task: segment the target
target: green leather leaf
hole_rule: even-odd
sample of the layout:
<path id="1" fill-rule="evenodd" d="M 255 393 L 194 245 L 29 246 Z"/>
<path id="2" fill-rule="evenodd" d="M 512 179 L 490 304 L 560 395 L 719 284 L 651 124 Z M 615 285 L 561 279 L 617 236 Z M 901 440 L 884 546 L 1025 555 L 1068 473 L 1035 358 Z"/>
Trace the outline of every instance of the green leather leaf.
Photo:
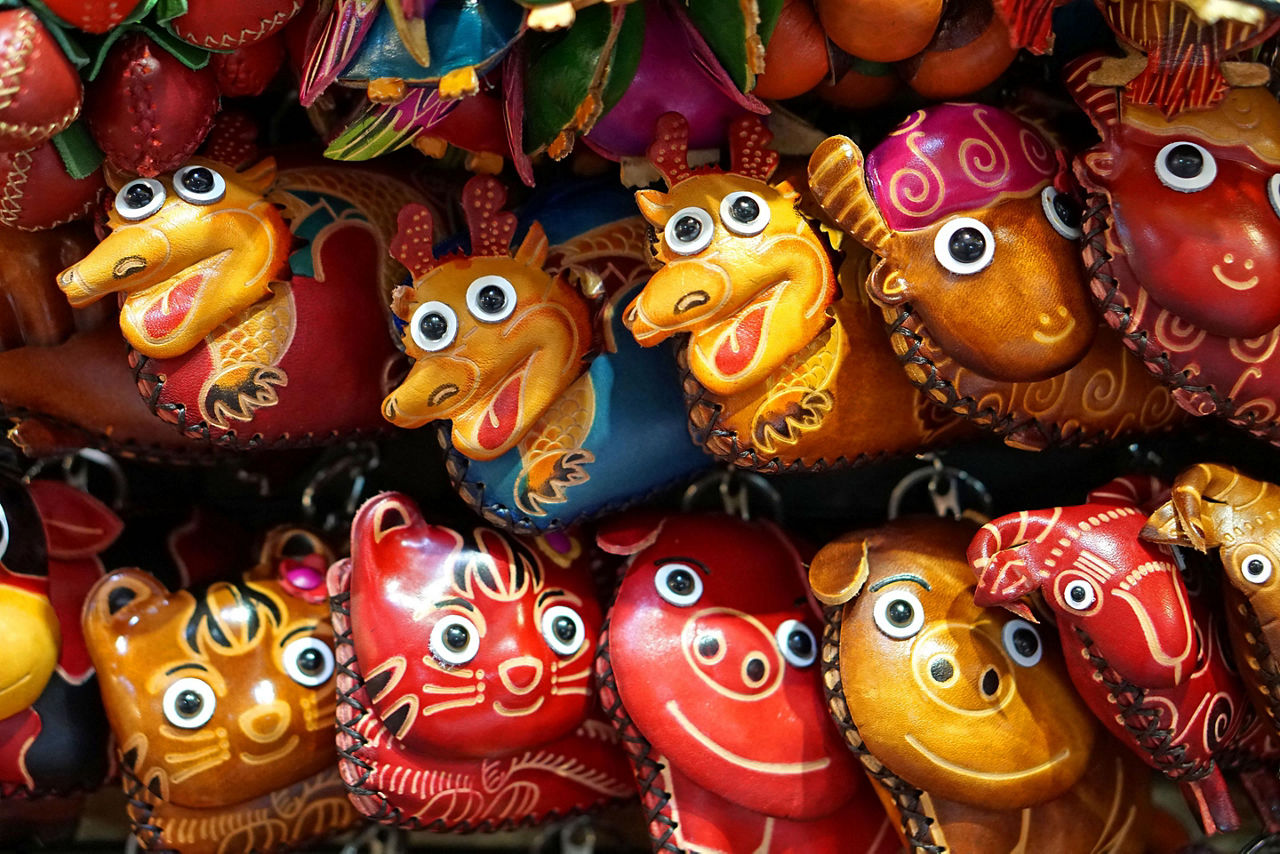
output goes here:
<path id="1" fill-rule="evenodd" d="M 784 0 L 688 0 L 686 7 L 689 18 L 711 48 L 740 91 L 747 92 L 754 87 L 756 55 L 749 46 L 755 39 L 761 48 L 771 35 L 780 15 Z"/>
<path id="2" fill-rule="evenodd" d="M 78 180 L 86 177 L 96 171 L 104 160 L 104 155 L 93 140 L 85 126 L 84 120 L 75 122 L 66 129 L 52 138 L 52 142 L 70 176 Z"/>
<path id="3" fill-rule="evenodd" d="M 531 154 L 542 151 L 566 129 L 571 127 L 583 104 L 592 96 L 599 98 L 606 66 L 611 56 L 623 16 L 615 16 L 613 8 L 605 4 L 597 4 L 579 11 L 574 25 L 566 30 L 547 32 L 531 31 L 525 36 L 528 55 L 524 90 L 525 106 L 524 149 Z"/>
<path id="4" fill-rule="evenodd" d="M 608 68 L 605 85 L 602 93 L 603 109 L 602 116 L 615 106 L 630 86 L 640 62 L 644 39 L 646 18 L 644 2 L 633 2 L 625 8 L 625 15 Z"/>

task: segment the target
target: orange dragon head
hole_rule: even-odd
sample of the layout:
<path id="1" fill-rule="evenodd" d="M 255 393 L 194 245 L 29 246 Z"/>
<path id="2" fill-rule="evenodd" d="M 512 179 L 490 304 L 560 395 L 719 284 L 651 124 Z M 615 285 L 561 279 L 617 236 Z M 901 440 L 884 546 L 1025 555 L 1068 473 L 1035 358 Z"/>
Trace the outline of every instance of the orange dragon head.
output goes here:
<path id="1" fill-rule="evenodd" d="M 264 197 L 275 178 L 275 162 L 269 158 L 241 172 L 213 160 L 194 158 L 172 174 L 126 180 L 108 170 L 108 182 L 117 195 L 107 220 L 112 233 L 81 261 L 59 274 L 58 284 L 73 306 L 81 307 L 117 291 L 125 295 L 119 321 L 124 336 L 137 351 L 151 358 L 173 358 L 190 350 L 223 323 L 270 294 L 272 282 L 288 278 L 288 256 L 293 242 L 280 211 Z"/>
<path id="2" fill-rule="evenodd" d="M 514 255 L 510 246 L 516 227 L 516 216 L 501 209 L 507 197 L 504 186 L 491 176 L 475 176 L 464 187 L 463 202 L 471 238 L 471 254 L 435 258 L 432 252 L 433 226 L 429 211 L 418 204 L 402 208 L 392 254 L 411 271 L 414 286 L 398 288 L 392 310 L 406 324 L 403 334 L 404 349 L 416 361 L 406 380 L 384 399 L 383 416 L 400 427 L 417 427 L 434 420 L 451 419 L 453 445 L 463 454 L 478 461 L 496 458 L 511 449 L 580 375 L 593 345 L 593 309 L 585 295 L 563 274 L 553 275 L 544 270 L 549 247 L 543 228 L 535 222 Z"/>
<path id="3" fill-rule="evenodd" d="M 739 118 L 730 125 L 731 170 L 693 169 L 688 164 L 689 125 L 683 116 L 671 112 L 660 117 L 648 156 L 665 177 L 669 191 L 641 190 L 635 195 L 641 213 L 657 232 L 655 256 L 662 265 L 625 313 L 624 322 L 642 346 L 653 346 L 679 332 L 691 333 L 688 354 L 691 373 L 704 386 L 718 394 L 731 394 L 754 386 L 811 341 L 830 322 L 826 310 L 836 294 L 835 277 L 824 245 L 796 206 L 798 196 L 786 182 L 774 187 L 767 183 L 778 163 L 778 154 L 766 147 L 772 136 L 756 115 Z"/>

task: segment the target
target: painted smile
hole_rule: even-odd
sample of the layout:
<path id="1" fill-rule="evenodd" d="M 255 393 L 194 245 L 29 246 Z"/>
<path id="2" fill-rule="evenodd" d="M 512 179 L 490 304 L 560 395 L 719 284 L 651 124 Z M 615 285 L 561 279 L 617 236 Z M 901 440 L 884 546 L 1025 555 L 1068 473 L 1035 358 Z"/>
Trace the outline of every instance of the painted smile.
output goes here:
<path id="1" fill-rule="evenodd" d="M 30 673 L 24 674 L 14 681 L 6 685 L 0 687 L 0 696 L 23 684 L 31 677 Z"/>
<path id="2" fill-rule="evenodd" d="M 718 744 L 694 725 L 682 712 L 675 700 L 666 702 L 665 707 L 682 729 L 713 754 L 722 759 L 741 768 L 759 773 L 787 776 L 821 771 L 829 767 L 831 760 L 827 757 L 797 762 L 778 763 L 755 760 L 737 754 Z"/>
<path id="3" fill-rule="evenodd" d="M 1066 761 L 1070 755 L 1070 749 L 1064 748 L 1059 754 L 1044 762 L 1030 768 L 1008 772 L 985 772 L 959 765 L 934 754 L 912 735 L 908 734 L 905 739 L 909 745 L 931 762 L 943 769 L 969 777 L 995 782 L 1007 782 L 1019 780 L 1038 774 Z"/>
<path id="4" fill-rule="evenodd" d="M 1066 308 L 1059 305 L 1057 309 L 1058 315 L 1064 318 L 1066 322 L 1057 333 L 1046 332 L 1039 328 L 1032 332 L 1032 337 L 1038 344 L 1049 345 L 1056 344 L 1069 336 L 1076 329 L 1076 320 L 1070 316 Z M 1051 321 L 1049 314 L 1042 314 L 1039 318 L 1040 327 L 1047 327 Z"/>
<path id="5" fill-rule="evenodd" d="M 1212 268 L 1213 275 L 1218 281 L 1229 288 L 1238 291 L 1246 291 L 1251 289 L 1257 285 L 1260 281 L 1259 277 L 1255 275 L 1246 280 L 1237 280 L 1229 277 L 1224 273 L 1219 265 L 1215 264 Z"/>
<path id="6" fill-rule="evenodd" d="M 300 740 L 297 735 L 293 735 L 281 748 L 266 754 L 250 754 L 242 751 L 239 758 L 248 765 L 263 765 L 275 762 L 292 752 L 297 746 Z"/>
<path id="7" fill-rule="evenodd" d="M 527 715 L 531 714 L 541 707 L 545 698 L 539 697 L 535 702 L 528 706 L 520 708 L 512 708 L 505 705 L 500 701 L 495 701 L 492 706 L 496 712 L 501 715 L 514 717 Z"/>

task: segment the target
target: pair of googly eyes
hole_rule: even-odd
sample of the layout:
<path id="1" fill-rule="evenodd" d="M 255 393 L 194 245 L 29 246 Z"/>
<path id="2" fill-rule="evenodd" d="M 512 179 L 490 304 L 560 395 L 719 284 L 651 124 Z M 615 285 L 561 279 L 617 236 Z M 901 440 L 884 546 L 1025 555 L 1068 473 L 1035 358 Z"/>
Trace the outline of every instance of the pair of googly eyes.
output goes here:
<path id="1" fill-rule="evenodd" d="M 196 729 L 207 723 L 212 717 L 217 705 L 215 690 L 204 680 L 196 677 L 183 677 L 173 682 L 166 690 L 162 699 L 162 710 L 167 722 L 184 729 Z M 291 641 L 282 652 L 282 663 L 285 671 L 291 679 L 304 687 L 315 688 L 324 684 L 334 672 L 334 654 L 328 644 L 318 638 L 306 637 Z"/>
<path id="2" fill-rule="evenodd" d="M 668 221 L 664 229 L 664 237 L 671 250 L 681 255 L 692 255 L 702 251 L 709 245 L 714 236 L 715 226 L 710 213 L 701 207 L 691 206 L 679 210 Z M 732 234 L 747 237 L 759 234 L 770 222 L 770 210 L 768 204 L 757 194 L 745 191 L 729 193 L 722 199 L 719 209 L 720 220 Z"/>
<path id="3" fill-rule="evenodd" d="M 175 171 L 172 181 L 173 189 L 180 199 L 191 204 L 204 206 L 215 203 L 225 197 L 226 187 L 225 179 L 215 170 L 205 166 L 193 165 Z M 154 215 L 164 205 L 166 198 L 165 185 L 153 178 L 140 178 L 129 182 L 118 191 L 115 200 L 115 210 L 125 220 L 138 221 Z"/>
<path id="4" fill-rule="evenodd" d="M 684 563 L 668 563 L 660 566 L 654 580 L 656 591 L 663 600 L 677 607 L 686 608 L 695 604 L 700 600 L 704 589 L 698 570 Z M 775 633 L 775 641 L 782 656 L 789 664 L 799 667 L 809 666 L 817 659 L 817 639 L 810 628 L 798 620 L 788 619 L 781 623 Z"/>
<path id="5" fill-rule="evenodd" d="M 1216 160 L 1212 153 L 1199 144 L 1183 140 L 1169 143 L 1161 148 L 1155 159 L 1155 172 L 1162 184 L 1178 192 L 1193 193 L 1206 189 L 1215 182 L 1218 172 Z M 1280 173 L 1270 176 L 1267 185 L 1269 200 L 1275 212 L 1280 216 Z"/>
<path id="6" fill-rule="evenodd" d="M 893 590 L 877 599 L 873 607 L 873 620 L 881 632 L 896 640 L 905 640 L 913 637 L 920 632 L 924 625 L 925 617 L 924 609 L 918 598 L 909 590 Z M 1033 625 L 1024 620 L 1015 618 L 1008 621 L 1002 629 L 1002 643 L 1009 657 L 1020 666 L 1029 667 L 1039 663 L 1044 652 L 1039 634 Z"/>
<path id="7" fill-rule="evenodd" d="M 934 248 L 936 260 L 949 272 L 959 275 L 970 275 L 984 270 L 993 261 L 996 241 L 990 229 L 980 220 L 970 217 L 957 217 L 946 222 L 935 235 Z M 1046 218 L 1057 233 L 1068 240 L 1077 240 L 1082 236 L 1080 208 L 1072 197 L 1050 186 L 1041 191 L 1041 205 Z"/>
<path id="8" fill-rule="evenodd" d="M 446 303 L 436 300 L 421 304 L 414 312 L 409 323 L 409 331 L 414 343 L 424 351 L 435 352 L 445 349 L 454 342 L 458 329 L 458 317 L 453 308 Z M 473 281 L 468 288 L 466 296 L 467 309 L 474 318 L 483 323 L 498 323 L 508 318 L 516 308 L 517 298 L 514 286 L 505 278 L 495 275 L 485 275 Z"/>
<path id="9" fill-rule="evenodd" d="M 462 614 L 448 614 L 434 624 L 428 643 L 430 651 L 436 660 L 446 667 L 455 667 L 467 664 L 478 654 L 480 645 L 480 634 L 474 622 Z M 585 625 L 580 615 L 573 608 L 563 605 L 556 605 L 544 610 L 539 627 L 544 640 L 552 651 L 561 656 L 570 656 L 579 651 L 587 641 L 587 635 Z"/>

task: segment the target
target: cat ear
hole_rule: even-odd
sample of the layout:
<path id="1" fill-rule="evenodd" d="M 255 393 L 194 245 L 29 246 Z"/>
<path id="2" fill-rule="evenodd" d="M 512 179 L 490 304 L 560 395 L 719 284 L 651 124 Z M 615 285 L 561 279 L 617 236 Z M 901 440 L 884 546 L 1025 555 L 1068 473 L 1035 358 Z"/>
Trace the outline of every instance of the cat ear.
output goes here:
<path id="1" fill-rule="evenodd" d="M 86 596 L 81 615 L 82 628 L 92 658 L 105 654 L 115 654 L 116 639 L 143 606 L 167 601 L 169 593 L 166 587 L 150 574 L 134 568 L 113 571 L 96 582 Z"/>

